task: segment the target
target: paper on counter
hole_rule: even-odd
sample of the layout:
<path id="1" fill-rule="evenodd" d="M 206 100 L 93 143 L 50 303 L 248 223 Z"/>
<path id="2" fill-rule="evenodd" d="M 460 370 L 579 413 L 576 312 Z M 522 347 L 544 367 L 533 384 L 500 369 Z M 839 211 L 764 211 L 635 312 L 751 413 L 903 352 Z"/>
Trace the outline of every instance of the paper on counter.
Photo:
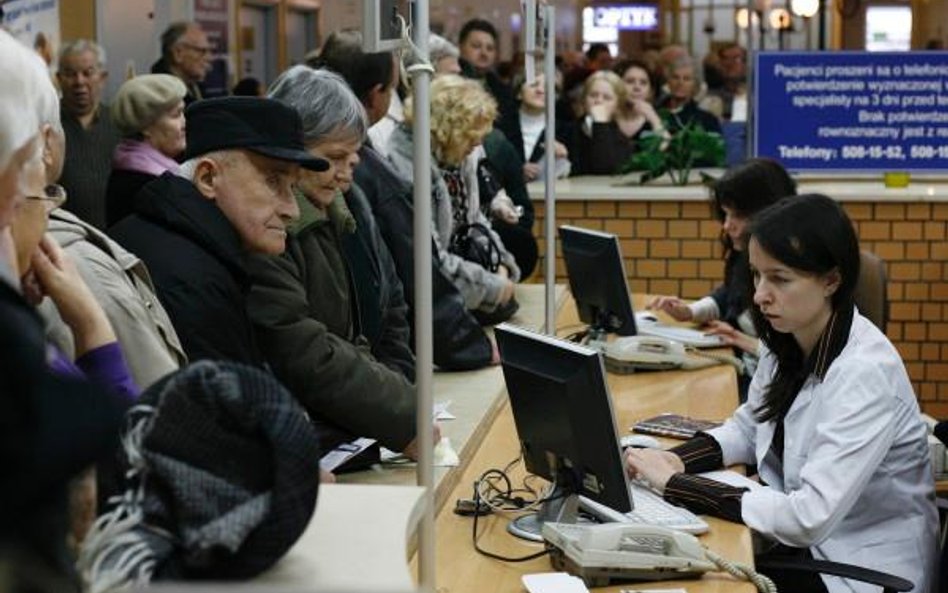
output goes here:
<path id="1" fill-rule="evenodd" d="M 434 408 L 433 417 L 435 421 L 443 420 L 451 420 L 456 419 L 456 416 L 448 412 L 448 407 L 452 402 L 449 400 L 442 402 L 438 402 L 434 404 Z"/>
<path id="2" fill-rule="evenodd" d="M 582 579 L 568 574 L 564 572 L 557 572 L 555 573 L 540 573 L 523 575 L 522 582 L 529 593 L 589 593 L 588 589 L 585 585 Z"/>
<path id="3" fill-rule="evenodd" d="M 442 436 L 441 440 L 435 445 L 433 457 L 433 465 L 436 467 L 455 467 L 459 465 L 459 457 L 452 445 L 449 438 Z M 382 446 L 380 454 L 380 459 L 382 463 L 403 464 L 414 464 L 414 462 L 406 457 L 401 453 L 392 451 Z"/>

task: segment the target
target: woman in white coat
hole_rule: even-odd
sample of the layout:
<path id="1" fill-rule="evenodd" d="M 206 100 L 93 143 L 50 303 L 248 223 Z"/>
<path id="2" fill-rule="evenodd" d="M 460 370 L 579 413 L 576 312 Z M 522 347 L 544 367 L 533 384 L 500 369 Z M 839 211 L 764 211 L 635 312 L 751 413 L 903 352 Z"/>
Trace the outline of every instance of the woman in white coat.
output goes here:
<path id="1" fill-rule="evenodd" d="M 808 195 L 786 199 L 759 214 L 750 228 L 748 246 L 754 291 L 752 313 L 762 343 L 760 363 L 751 383 L 748 399 L 722 427 L 708 431 L 669 451 L 629 449 L 626 459 L 629 473 L 647 480 L 671 502 L 744 523 L 759 536 L 763 555 L 809 556 L 880 570 L 911 580 L 917 593 L 928 592 L 935 566 L 938 520 L 926 436 L 911 383 L 898 353 L 886 337 L 854 308 L 853 295 L 859 268 L 859 247 L 852 224 L 840 206 L 823 195 Z M 845 592 L 878 590 L 864 583 L 833 577 L 804 577 L 799 573 L 771 574 L 781 590 Z M 734 464 L 757 464 L 762 487 L 748 490 L 723 484 L 692 474 Z"/>

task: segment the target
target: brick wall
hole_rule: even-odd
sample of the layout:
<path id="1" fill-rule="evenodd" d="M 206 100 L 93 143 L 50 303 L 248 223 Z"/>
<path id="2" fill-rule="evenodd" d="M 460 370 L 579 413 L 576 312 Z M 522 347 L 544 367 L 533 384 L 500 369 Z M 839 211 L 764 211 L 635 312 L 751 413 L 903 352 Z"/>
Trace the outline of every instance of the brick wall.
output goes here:
<path id="1" fill-rule="evenodd" d="M 886 333 L 902 354 L 923 410 L 937 418 L 948 418 L 948 241 L 946 237 L 948 203 L 893 203 L 847 202 L 843 205 L 856 225 L 862 248 L 874 252 L 887 262 L 889 317 Z M 564 201 L 557 203 L 557 225 L 568 224 L 616 233 L 620 238 L 631 290 L 656 294 L 677 294 L 692 300 L 708 294 L 723 278 L 718 222 L 714 220 L 708 203 L 691 201 L 669 202 Z M 544 210 L 542 202 L 535 202 L 537 221 L 535 229 L 540 240 L 541 261 L 532 280 L 542 282 L 544 245 Z M 566 282 L 565 267 L 559 250 L 556 259 L 557 281 Z"/>

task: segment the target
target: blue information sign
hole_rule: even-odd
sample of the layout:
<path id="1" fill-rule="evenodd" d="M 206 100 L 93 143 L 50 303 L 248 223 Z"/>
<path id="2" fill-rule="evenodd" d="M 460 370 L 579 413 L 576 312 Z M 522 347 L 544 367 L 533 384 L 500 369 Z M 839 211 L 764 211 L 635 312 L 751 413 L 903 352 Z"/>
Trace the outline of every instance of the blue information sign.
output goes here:
<path id="1" fill-rule="evenodd" d="M 754 155 L 777 158 L 790 170 L 812 170 L 919 171 L 948 170 L 948 52 L 761 52 L 756 55 L 755 84 Z"/>

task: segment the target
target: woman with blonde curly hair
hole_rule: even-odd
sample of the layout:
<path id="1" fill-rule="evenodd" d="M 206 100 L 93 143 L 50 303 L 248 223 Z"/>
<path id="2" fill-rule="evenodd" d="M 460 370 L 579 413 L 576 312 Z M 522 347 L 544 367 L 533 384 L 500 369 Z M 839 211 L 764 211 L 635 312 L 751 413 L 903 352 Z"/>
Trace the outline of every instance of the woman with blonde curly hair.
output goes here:
<path id="1" fill-rule="evenodd" d="M 434 237 L 440 266 L 462 294 L 469 309 L 494 323 L 513 313 L 513 282 L 519 281 L 519 268 L 481 210 L 477 174 L 477 156 L 471 156 L 480 146 L 483 139 L 491 130 L 497 114 L 497 105 L 489 93 L 476 81 L 449 74 L 436 77 L 431 86 L 431 104 L 432 186 Z M 410 104 L 405 106 L 406 123 L 395 130 L 390 139 L 389 158 L 401 175 L 411 180 L 413 169 L 413 143 L 411 127 L 412 110 Z"/>

